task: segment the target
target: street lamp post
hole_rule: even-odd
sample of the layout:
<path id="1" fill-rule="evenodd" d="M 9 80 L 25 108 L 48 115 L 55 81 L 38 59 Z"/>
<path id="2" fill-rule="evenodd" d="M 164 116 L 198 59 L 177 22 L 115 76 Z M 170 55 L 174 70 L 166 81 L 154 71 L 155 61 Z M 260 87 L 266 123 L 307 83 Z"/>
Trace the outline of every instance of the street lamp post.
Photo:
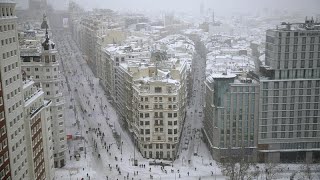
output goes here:
<path id="1" fill-rule="evenodd" d="M 135 144 L 136 146 L 135 142 L 136 144 L 135 139 L 135 135 L 134 138 L 134 147 L 133 145 L 134 149 L 134 152 L 133 165 L 135 165 Z"/>

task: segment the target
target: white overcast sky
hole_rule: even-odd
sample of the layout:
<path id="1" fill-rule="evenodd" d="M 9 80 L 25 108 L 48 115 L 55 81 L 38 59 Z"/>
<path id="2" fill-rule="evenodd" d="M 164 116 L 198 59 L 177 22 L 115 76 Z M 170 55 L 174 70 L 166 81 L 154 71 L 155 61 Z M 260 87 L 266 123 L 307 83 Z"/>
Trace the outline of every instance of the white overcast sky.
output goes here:
<path id="1" fill-rule="evenodd" d="M 184 11 L 196 13 L 199 13 L 200 9 L 200 4 L 203 3 L 206 9 L 210 8 L 215 10 L 219 14 L 227 14 L 231 12 L 237 12 L 256 11 L 262 9 L 266 7 L 271 9 L 276 8 L 281 10 L 285 9 L 292 10 L 301 10 L 308 14 L 312 13 L 316 13 L 320 14 L 320 0 L 72 0 L 78 3 L 83 7 L 87 9 L 97 8 L 107 8 L 115 10 L 128 9 L 134 10 L 135 9 L 141 10 L 158 11 Z M 55 9 L 66 9 L 69 0 L 46 0 L 53 5 Z M 26 0 L 15 0 L 18 1 L 28 1 Z"/>

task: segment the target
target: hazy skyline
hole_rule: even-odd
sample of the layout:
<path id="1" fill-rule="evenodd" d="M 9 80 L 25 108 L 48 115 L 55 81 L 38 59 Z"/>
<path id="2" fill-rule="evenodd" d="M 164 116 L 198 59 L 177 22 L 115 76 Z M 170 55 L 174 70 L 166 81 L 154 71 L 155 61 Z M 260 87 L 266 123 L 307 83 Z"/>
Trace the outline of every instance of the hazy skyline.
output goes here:
<path id="1" fill-rule="evenodd" d="M 217 13 L 224 14 L 232 12 L 244 12 L 261 10 L 264 8 L 272 8 L 294 10 L 299 10 L 304 11 L 307 13 L 314 12 L 312 13 L 319 12 L 320 14 L 320 0 L 222 0 L 157 0 L 116 0 L 118 1 L 110 0 L 73 0 L 86 9 L 99 8 L 109 8 L 115 10 L 132 9 L 155 11 L 183 11 L 187 12 L 200 13 L 200 4 L 203 3 L 205 9 L 209 8 L 214 9 Z M 54 1 L 49 1 L 55 8 L 59 9 L 63 9 L 67 7 L 67 0 L 56 0 Z"/>
<path id="2" fill-rule="evenodd" d="M 73 0 L 87 10 L 94 8 L 107 8 L 118 11 L 119 10 L 130 10 L 134 11 L 137 10 L 141 11 L 172 12 L 172 11 L 185 12 L 199 14 L 200 10 L 200 5 L 202 2 L 204 6 L 204 10 L 210 9 L 214 9 L 217 15 L 225 15 L 230 14 L 236 12 L 255 12 L 260 11 L 265 8 L 272 9 L 295 11 L 297 10 L 303 12 L 307 15 L 313 15 L 320 14 L 320 0 L 115 0 Z M 54 8 L 60 10 L 67 10 L 69 0 L 47 0 Z M 27 8 L 28 4 L 28 0 L 13 0 L 18 3 L 18 7 L 23 9 Z"/>

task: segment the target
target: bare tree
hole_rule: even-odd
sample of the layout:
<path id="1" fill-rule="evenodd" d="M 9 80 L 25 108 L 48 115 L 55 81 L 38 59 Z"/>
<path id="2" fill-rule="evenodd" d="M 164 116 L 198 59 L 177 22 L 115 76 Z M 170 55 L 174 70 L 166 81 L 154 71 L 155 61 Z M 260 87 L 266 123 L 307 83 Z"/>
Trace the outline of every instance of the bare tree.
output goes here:
<path id="1" fill-rule="evenodd" d="M 229 151 L 228 155 L 223 158 L 218 164 L 218 165 L 222 170 L 223 174 L 230 177 L 231 179 L 232 180 L 245 180 L 243 179 L 249 180 L 254 178 L 256 174 L 251 172 L 250 171 L 251 168 L 255 167 L 255 163 L 246 155 L 245 150 L 244 148 L 240 148 L 237 152 L 236 154 L 231 152 L 234 151 L 229 148 Z"/>
<path id="2" fill-rule="evenodd" d="M 285 167 L 282 167 L 280 164 L 276 163 L 268 162 L 270 163 L 265 163 L 264 165 L 263 172 L 261 172 L 265 174 L 265 179 L 268 180 L 272 180 L 277 179 L 279 174 L 284 171 Z"/>
<path id="3" fill-rule="evenodd" d="M 305 162 L 305 163 L 300 166 L 301 172 L 303 173 L 300 173 L 298 179 L 305 180 L 314 180 L 319 178 L 314 176 L 316 176 L 315 172 L 320 172 L 320 168 L 319 164 L 311 164 L 310 162 L 306 161 Z"/>

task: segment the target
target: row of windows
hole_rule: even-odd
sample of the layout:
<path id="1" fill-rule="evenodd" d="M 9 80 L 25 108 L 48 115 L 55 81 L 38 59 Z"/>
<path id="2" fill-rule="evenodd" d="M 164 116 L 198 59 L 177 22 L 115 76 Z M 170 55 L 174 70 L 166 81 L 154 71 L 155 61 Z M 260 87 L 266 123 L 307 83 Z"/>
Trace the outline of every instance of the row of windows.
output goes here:
<path id="1" fill-rule="evenodd" d="M 1 40 L 1 45 L 4 46 L 9 44 L 14 43 L 16 42 L 16 38 L 14 37 L 10 38 L 4 39 Z"/>
<path id="2" fill-rule="evenodd" d="M 314 52 L 309 52 L 309 54 L 308 54 L 309 56 L 305 56 L 308 55 L 304 52 L 300 52 L 302 53 L 292 53 L 292 55 L 289 53 L 285 53 L 283 54 L 279 53 L 278 56 L 278 63 L 282 62 L 279 60 L 283 59 L 283 55 L 284 57 L 284 59 L 287 60 L 291 59 L 296 60 L 297 60 L 299 56 L 301 60 L 307 59 L 312 60 L 316 58 L 314 54 Z M 318 53 L 318 55 L 317 59 L 320 59 L 320 53 Z"/>
<path id="3" fill-rule="evenodd" d="M 16 56 L 17 54 L 17 50 L 13 50 L 5 53 L 3 53 L 3 59 L 5 59 L 9 58 L 13 56 Z"/>
<path id="4" fill-rule="evenodd" d="M 12 146 L 12 150 L 14 153 L 15 149 L 18 149 L 19 145 L 23 144 L 21 143 L 25 141 L 25 137 L 23 136 L 21 140 L 20 138 L 18 142 L 16 142 L 16 144 Z M 12 133 L 11 136 L 12 139 L 19 134 L 20 134 L 22 128 L 23 131 L 23 125 L 20 129 L 20 126 L 17 131 L 16 129 L 14 136 Z"/>
<path id="5" fill-rule="evenodd" d="M 279 132 L 284 131 L 282 132 L 288 131 L 286 130 L 293 131 L 294 129 L 294 125 L 272 125 L 274 126 L 270 126 L 269 130 L 276 131 L 281 131 Z M 318 129 L 317 124 L 304 124 L 304 128 L 303 129 L 306 130 L 316 130 Z M 267 132 L 268 126 L 261 126 L 261 132 Z M 302 126 L 301 125 L 297 125 L 296 128 L 296 130 L 301 131 L 302 129 Z"/>
<path id="6" fill-rule="evenodd" d="M 301 45 L 303 46 L 294 45 L 293 47 L 288 45 L 284 46 L 278 46 L 278 50 L 279 54 L 284 48 L 284 52 L 290 52 L 290 50 L 294 52 L 300 52 L 311 51 L 311 52 L 315 51 L 316 47 L 315 49 L 316 45 L 315 47 L 312 43 L 311 45 Z M 269 44 L 266 46 L 271 50 L 272 50 L 272 46 Z M 320 51 L 320 45 L 318 45 L 318 51 Z"/>
<path id="7" fill-rule="evenodd" d="M 294 138 L 294 132 L 272 132 L 271 134 L 271 138 Z M 312 137 L 317 137 L 317 134 L 320 134 L 316 132 L 318 131 L 304 131 L 304 133 L 300 132 L 302 131 L 297 131 L 296 133 L 295 131 L 296 137 L 297 138 L 305 137 L 306 138 L 310 137 L 314 138 Z M 270 134 L 268 133 L 261 133 L 261 139 L 267 139 L 267 134 Z"/>
<path id="8" fill-rule="evenodd" d="M 0 25 L 0 32 L 6 32 L 4 31 L 14 30 L 15 29 L 15 25 L 13 24 L 8 24 L 6 25 Z"/>
<path id="9" fill-rule="evenodd" d="M 286 88 L 305 88 L 305 87 L 309 88 L 314 87 L 312 81 L 293 81 L 289 82 L 287 81 L 284 81 L 280 82 L 273 82 L 273 89 Z M 269 84 L 272 85 L 272 82 L 263 82 L 263 89 L 268 89 Z M 315 83 L 315 87 L 320 87 L 320 80 L 316 80 Z M 290 86 L 290 87 L 288 86 L 289 84 Z"/>
<path id="10" fill-rule="evenodd" d="M 17 176 L 19 171 L 23 170 L 24 165 L 27 164 L 27 159 L 24 159 L 21 164 L 22 165 L 19 165 L 14 172 L 14 175 Z M 17 163 L 18 160 L 23 157 L 24 152 L 26 152 L 26 147 L 24 147 L 24 149 L 20 151 L 20 154 L 17 154 L 16 158 L 13 159 L 14 164 Z M 28 170 L 26 170 L 25 173 L 24 172 L 22 176 L 24 179 L 25 175 L 26 173 L 26 175 L 28 174 Z M 17 166 L 13 166 L 16 167 L 17 167 Z"/>
<path id="11" fill-rule="evenodd" d="M 274 99 L 274 103 L 276 103 L 272 105 L 272 110 L 293 110 L 295 109 L 295 105 L 296 105 L 297 109 L 314 109 L 318 110 L 319 106 L 319 103 L 309 103 L 303 104 L 301 103 L 297 104 L 278 104 L 278 97 L 275 101 L 275 97 Z M 263 105 L 263 111 L 267 111 L 268 110 L 268 106 L 267 105 Z M 270 107 L 269 109 L 271 109 Z"/>
<path id="12" fill-rule="evenodd" d="M 0 155 L 0 165 L 1 165 L 8 160 L 8 151 L 6 152 L 2 154 L 4 155 Z M 4 146 L 3 148 L 5 148 Z M 5 140 L 6 142 L 6 139 Z"/>
<path id="13" fill-rule="evenodd" d="M 36 167 L 40 164 L 42 164 L 44 160 L 43 155 L 43 153 L 41 153 L 39 157 L 34 160 L 35 164 L 35 168 Z M 34 156 L 35 158 L 38 154 L 35 156 Z"/>
<path id="14" fill-rule="evenodd" d="M 34 68 L 34 71 L 38 72 L 39 71 L 39 68 Z M 46 68 L 46 72 L 50 72 L 50 68 Z M 30 68 L 26 68 L 26 70 L 28 73 L 31 69 Z M 57 71 L 57 70 L 56 66 L 54 69 L 53 67 L 53 71 Z M 42 67 L 40 70 L 41 71 L 42 71 Z"/>
<path id="15" fill-rule="evenodd" d="M 293 119 L 294 115 L 296 111 L 289 111 L 289 112 L 285 110 L 286 111 L 274 111 L 272 112 L 272 116 L 278 118 L 285 118 L 289 116 L 292 117 L 289 119 Z M 305 116 L 307 116 L 304 118 L 308 118 L 308 116 L 318 116 L 319 109 L 315 109 L 314 111 L 313 110 L 306 110 L 302 111 L 303 110 L 298 110 L 297 113 L 296 113 L 299 118 Z M 268 113 L 269 112 L 262 112 L 262 118 L 269 118 Z M 312 111 L 314 112 L 312 113 Z"/>
<path id="16" fill-rule="evenodd" d="M 31 129 L 32 133 L 31 131 L 32 136 L 36 134 L 40 129 L 41 131 L 41 123 L 37 123 L 39 124 L 35 124 L 37 125 L 35 126 Z M 41 135 L 41 132 L 38 134 Z M 34 118 L 33 117 L 33 119 L 34 119 Z M 33 124 L 32 125 L 33 127 Z"/>
<path id="17" fill-rule="evenodd" d="M 4 111 L 0 112 L 0 121 L 3 120 L 4 120 Z M 0 97 L 1 101 L 2 103 L 2 97 Z"/>
<path id="18" fill-rule="evenodd" d="M 35 157 L 43 150 L 43 146 L 41 141 L 41 145 L 37 146 L 36 149 L 33 149 L 33 157 Z"/>
<path id="19" fill-rule="evenodd" d="M 155 118 L 163 118 L 163 112 L 155 112 L 154 115 Z M 167 117 L 170 118 L 174 118 L 178 117 L 178 114 L 176 113 L 167 113 Z M 148 118 L 150 117 L 150 113 L 140 113 L 140 118 Z"/>
<path id="20" fill-rule="evenodd" d="M 161 97 L 154 97 L 154 101 L 158 102 L 158 101 L 162 102 L 163 100 L 163 98 Z M 168 97 L 168 100 L 166 101 L 173 102 L 171 101 L 175 102 L 176 101 L 176 97 Z M 144 101 L 148 102 L 149 100 L 149 98 L 147 97 L 142 97 L 141 96 L 140 101 Z"/>
<path id="21" fill-rule="evenodd" d="M 0 16 L 4 17 L 7 16 L 13 16 L 14 8 L 12 7 L 2 7 L 0 10 Z"/>
<path id="22" fill-rule="evenodd" d="M 13 113 L 14 110 L 18 108 L 18 107 L 22 105 L 22 101 L 20 99 L 20 101 L 16 103 L 11 107 L 8 108 L 8 112 L 11 113 Z"/>
<path id="23" fill-rule="evenodd" d="M 317 87 L 317 89 L 314 89 L 314 94 L 312 93 L 312 89 L 300 88 L 302 89 L 292 89 L 289 91 L 291 96 L 300 95 L 299 98 L 301 97 L 301 103 L 304 96 L 309 97 L 313 94 L 314 95 L 319 95 L 319 91 L 320 91 Z M 280 96 L 288 96 L 288 91 L 286 90 L 281 90 L 283 91 L 277 90 L 272 90 L 274 91 L 267 90 L 263 90 L 262 95 L 265 96 L 276 96 L 277 99 L 279 95 Z M 280 93 L 281 91 L 281 95 Z M 293 98 L 292 96 L 291 98 Z M 270 92 L 272 93 L 269 93 Z M 297 92 L 299 93 L 296 93 Z M 307 96 L 308 95 L 310 96 Z M 300 99 L 299 100 L 300 102 Z"/>
<path id="24" fill-rule="evenodd" d="M 7 86 L 14 82 L 20 78 L 20 75 L 18 74 L 16 75 L 12 77 L 11 77 L 5 81 L 6 86 Z M 18 89 L 20 89 L 19 87 Z"/>
<path id="25" fill-rule="evenodd" d="M 317 37 L 303 37 L 301 38 L 295 37 L 292 39 L 293 38 L 286 37 L 285 40 L 285 44 L 291 44 L 289 43 L 293 40 L 294 45 L 295 44 L 300 44 L 298 43 L 304 44 L 308 43 L 309 45 L 309 43 L 312 44 L 316 43 L 316 38 Z M 280 45 L 283 39 L 281 37 L 281 33 L 278 35 L 280 36 L 279 39 L 279 43 Z M 318 43 L 320 43 L 320 37 L 317 38 L 318 39 Z M 297 33 L 299 32 L 295 32 L 295 34 Z M 288 33 L 290 33 L 289 31 Z"/>
<path id="26" fill-rule="evenodd" d="M 10 127 L 11 127 L 15 124 L 22 119 L 23 115 L 21 112 L 19 116 L 18 114 L 17 117 L 12 120 L 14 121 L 10 121 Z M 23 124 L 22 127 L 23 129 Z"/>
<path id="27" fill-rule="evenodd" d="M 8 163 L 5 168 L 0 171 L 0 179 L 3 179 L 6 175 L 7 174 L 10 172 L 10 167 Z M 2 165 L 1 161 L 0 164 L 1 165 Z"/>
<path id="28" fill-rule="evenodd" d="M 150 142 L 150 137 L 141 137 L 140 140 L 143 141 Z M 168 136 L 168 141 L 171 142 L 173 142 L 173 140 L 176 142 L 178 138 L 179 137 L 173 137 L 175 138 L 169 137 Z M 158 140 L 161 140 L 161 136 L 158 136 Z"/>
<path id="29" fill-rule="evenodd" d="M 298 60 L 293 60 L 291 64 L 290 65 L 289 67 L 289 61 L 287 60 L 283 61 L 283 65 L 281 67 L 281 63 L 279 60 L 278 63 L 277 68 L 280 69 L 280 68 L 284 68 L 286 69 L 290 67 L 295 68 L 308 68 L 312 69 L 316 67 L 320 67 L 320 59 L 318 59 L 317 61 L 309 60 L 308 62 L 307 60 L 308 64 L 307 66 L 306 63 L 307 62 L 304 60 L 299 61 L 300 63 L 298 67 L 297 63 L 298 65 Z M 316 62 L 316 65 L 315 63 Z"/>
<path id="30" fill-rule="evenodd" d="M 38 179 L 45 179 L 45 174 L 43 173 L 44 169 L 44 165 L 42 162 L 42 165 L 38 168 L 40 169 L 36 171 L 35 176 L 37 179 L 41 173 L 42 174 L 40 178 Z"/>
<path id="31" fill-rule="evenodd" d="M 19 67 L 18 64 L 18 62 L 14 62 L 16 63 L 13 63 L 9 65 L 4 67 L 4 72 L 8 72 L 14 69 Z"/>
<path id="32" fill-rule="evenodd" d="M 320 118 L 318 117 L 309 118 L 311 117 L 305 117 L 302 122 L 302 118 L 297 118 L 296 123 L 300 125 L 300 124 L 317 123 Z M 294 124 L 294 119 L 292 118 L 287 119 L 283 118 L 283 119 L 274 118 L 273 120 L 272 118 L 272 123 L 273 125 L 278 124 L 283 124 L 281 125 L 288 124 Z M 262 125 L 267 125 L 268 120 L 264 119 L 262 121 Z M 317 112 L 319 111 L 314 111 Z M 320 123 L 320 120 L 319 121 Z"/>
<path id="33" fill-rule="evenodd" d="M 168 156 L 164 157 L 164 151 L 156 151 L 155 154 L 157 156 L 153 157 L 153 152 L 151 151 L 144 151 L 144 157 L 149 158 L 163 159 L 167 159 L 172 160 L 172 158 L 174 158 L 175 151 L 167 151 L 167 155 Z M 147 157 L 147 152 L 149 152 L 148 155 Z M 172 153 L 172 156 L 169 155 Z"/>
<path id="34" fill-rule="evenodd" d="M 165 144 L 167 145 L 163 144 L 151 144 L 147 145 L 144 145 L 144 149 L 152 149 L 153 147 L 153 146 L 157 149 L 164 149 L 162 148 L 166 147 L 166 149 L 174 149 L 175 147 L 175 145 L 174 144 L 170 145 L 172 144 Z"/>
<path id="35" fill-rule="evenodd" d="M 25 62 L 41 62 L 50 63 L 50 58 L 52 62 L 56 62 L 56 57 L 55 55 L 49 56 L 50 55 L 46 55 L 42 57 L 42 58 L 38 56 L 37 57 L 33 57 L 25 56 L 21 57 L 22 61 Z M 39 68 L 35 68 L 37 72 L 37 70 Z"/>
<path id="36" fill-rule="evenodd" d="M 0 135 L 3 136 L 5 135 L 6 131 L 6 126 L 4 125 L 5 126 L 1 127 L 0 131 Z"/>
<path id="37" fill-rule="evenodd" d="M 273 99 L 273 103 L 276 103 L 272 105 L 262 105 L 262 111 L 267 111 L 272 109 L 273 110 L 293 110 L 298 109 L 300 110 L 315 109 L 315 110 L 319 109 L 319 96 L 315 96 L 318 98 L 313 100 L 317 103 L 302 103 L 303 102 L 302 99 L 304 97 L 300 96 L 299 98 L 299 102 L 301 103 L 296 104 L 295 103 L 294 98 L 290 98 L 291 100 L 293 99 L 292 104 L 286 104 L 285 103 L 287 103 L 287 98 L 285 97 L 282 98 L 282 102 L 279 102 L 279 98 L 274 97 Z M 284 104 L 280 104 L 283 103 L 284 103 Z M 314 111 L 316 112 L 318 111 Z"/>
<path id="38" fill-rule="evenodd" d="M 154 107 L 154 109 L 163 109 L 163 105 L 161 104 L 155 104 Z M 177 106 L 175 105 L 171 105 L 173 104 L 167 106 L 169 110 L 170 109 L 177 109 Z M 149 105 L 140 105 L 140 109 L 149 109 Z"/>
<path id="39" fill-rule="evenodd" d="M 4 150 L 7 146 L 7 138 L 5 138 L 1 141 L 3 142 L 0 142 L 0 152 L 3 148 Z"/>

